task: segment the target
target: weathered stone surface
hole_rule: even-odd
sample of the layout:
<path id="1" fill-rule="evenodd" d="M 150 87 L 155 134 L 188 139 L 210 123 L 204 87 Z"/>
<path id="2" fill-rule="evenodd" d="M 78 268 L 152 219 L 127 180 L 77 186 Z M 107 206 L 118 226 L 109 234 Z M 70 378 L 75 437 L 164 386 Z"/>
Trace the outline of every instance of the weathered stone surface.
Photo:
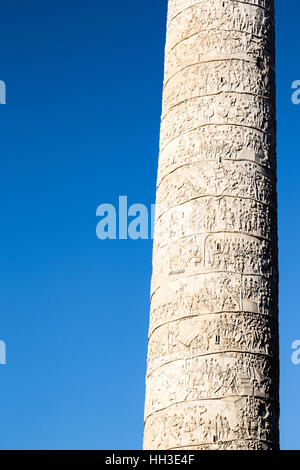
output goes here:
<path id="1" fill-rule="evenodd" d="M 144 449 L 278 449 L 278 315 L 277 229 L 274 46 L 274 9 L 272 0 L 169 0 L 159 163 L 158 171 L 148 355 L 144 445 Z"/>
<path id="2" fill-rule="evenodd" d="M 146 418 L 144 449 L 158 449 L 223 450 L 273 450 L 277 448 L 276 441 L 274 441 L 274 429 L 277 425 L 277 414 L 271 401 L 263 398 L 258 398 L 245 395 L 232 397 L 216 400 L 206 400 L 191 402 L 186 401 L 174 405 L 165 410 L 160 410 Z"/>

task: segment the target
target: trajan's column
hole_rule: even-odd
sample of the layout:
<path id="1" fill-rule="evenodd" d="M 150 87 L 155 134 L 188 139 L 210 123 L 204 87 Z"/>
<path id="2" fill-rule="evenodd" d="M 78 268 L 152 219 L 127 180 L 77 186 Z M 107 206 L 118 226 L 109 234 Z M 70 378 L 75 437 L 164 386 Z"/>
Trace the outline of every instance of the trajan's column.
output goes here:
<path id="1" fill-rule="evenodd" d="M 169 0 L 165 60 L 165 69 L 157 192 L 146 391 L 144 449 L 254 449 L 277 449 L 279 445 L 278 428 L 278 297 L 276 170 L 276 143 L 274 53 L 274 0 Z"/>

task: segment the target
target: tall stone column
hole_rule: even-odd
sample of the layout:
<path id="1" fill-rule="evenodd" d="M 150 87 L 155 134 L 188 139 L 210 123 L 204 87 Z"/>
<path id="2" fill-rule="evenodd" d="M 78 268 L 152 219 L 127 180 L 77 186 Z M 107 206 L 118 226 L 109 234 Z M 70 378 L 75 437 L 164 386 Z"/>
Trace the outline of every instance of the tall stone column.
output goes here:
<path id="1" fill-rule="evenodd" d="M 276 169 L 276 146 L 274 46 L 274 0 L 169 0 L 159 164 L 158 172 L 148 357 L 146 387 L 144 449 L 277 449 L 279 445 L 278 428 L 278 297 Z"/>

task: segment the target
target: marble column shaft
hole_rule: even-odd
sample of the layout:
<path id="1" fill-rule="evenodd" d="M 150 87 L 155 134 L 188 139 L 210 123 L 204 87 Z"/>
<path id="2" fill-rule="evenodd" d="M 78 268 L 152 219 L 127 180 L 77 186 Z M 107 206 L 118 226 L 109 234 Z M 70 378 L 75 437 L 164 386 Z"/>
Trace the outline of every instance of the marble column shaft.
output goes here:
<path id="1" fill-rule="evenodd" d="M 168 0 L 167 33 L 157 189 L 146 391 L 144 449 L 254 449 L 277 449 L 279 445 L 278 428 L 278 290 L 275 87 L 274 18 L 274 2 L 270 0 Z"/>

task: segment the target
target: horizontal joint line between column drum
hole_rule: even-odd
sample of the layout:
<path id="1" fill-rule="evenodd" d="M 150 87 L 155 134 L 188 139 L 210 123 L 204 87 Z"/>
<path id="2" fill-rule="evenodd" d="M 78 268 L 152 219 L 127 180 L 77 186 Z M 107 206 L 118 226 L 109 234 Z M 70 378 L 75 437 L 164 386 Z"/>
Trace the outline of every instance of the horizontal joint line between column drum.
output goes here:
<path id="1" fill-rule="evenodd" d="M 188 404 L 197 402 L 221 400 L 229 398 L 243 398 L 252 397 L 260 399 L 267 401 L 276 402 L 277 400 L 273 398 L 254 395 L 244 394 L 235 394 L 231 395 L 226 395 L 219 397 L 213 397 L 203 398 L 195 400 L 186 400 L 178 402 L 172 403 L 172 404 L 160 409 L 153 412 L 146 416 L 144 420 L 144 424 L 145 424 L 148 418 L 158 413 L 166 410 L 177 405 L 184 404 Z"/>
<path id="2" fill-rule="evenodd" d="M 248 200 L 259 203 L 274 210 L 276 208 L 271 206 L 271 205 L 253 198 L 244 196 L 238 196 L 223 194 L 219 195 L 215 194 L 215 195 L 211 194 L 207 194 L 205 195 L 197 196 L 180 203 L 176 204 L 176 205 L 171 207 L 162 213 L 156 218 L 155 223 L 157 223 L 160 219 L 162 217 L 171 210 L 195 200 L 206 198 L 206 197 L 211 198 L 215 197 L 216 198 L 228 197 L 229 198 L 239 199 Z M 239 233 L 241 232 L 236 232 Z M 264 237 L 259 237 L 262 238 Z"/>
<path id="3" fill-rule="evenodd" d="M 217 123 L 213 122 L 215 123 L 205 123 L 198 126 L 194 128 L 180 134 L 169 140 L 165 145 L 165 146 L 160 149 L 160 152 L 164 151 L 166 147 L 170 144 L 175 140 L 185 135 L 195 131 L 201 128 L 211 126 L 233 126 L 246 128 L 253 129 L 266 135 L 270 135 L 265 131 L 261 129 L 254 126 L 244 125 L 246 124 L 229 123 L 231 122 L 223 123 Z"/>
<path id="4" fill-rule="evenodd" d="M 257 39 L 264 39 L 265 36 L 261 36 L 245 30 L 225 29 L 221 29 L 218 27 L 214 28 L 201 30 L 199 30 L 195 33 L 182 39 L 175 44 L 170 48 L 166 50 L 166 55 L 174 50 L 177 46 L 183 42 L 188 40 L 202 33 L 207 33 L 215 31 L 216 32 L 224 32 L 226 33 L 231 32 L 245 34 L 251 35 L 251 37 L 253 37 Z"/>
<path id="5" fill-rule="evenodd" d="M 257 239 L 261 241 L 266 241 L 272 243 L 273 239 L 260 235 L 255 235 L 252 233 L 244 232 L 244 231 L 222 230 L 218 230 L 220 231 L 209 231 L 199 232 L 188 235 L 186 235 L 182 237 L 171 239 L 169 238 L 164 244 L 163 242 L 159 243 L 159 244 L 155 242 L 154 244 L 156 249 L 160 250 L 175 243 L 185 239 L 188 239 L 202 235 L 206 238 L 207 238 L 212 235 L 229 234 L 237 235 L 236 234 L 252 237 Z M 180 273 L 178 274 L 182 274 L 184 273 Z"/>
<path id="6" fill-rule="evenodd" d="M 170 239 L 169 238 L 167 242 L 159 244 L 155 243 L 155 248 L 160 249 L 162 249 L 172 244 L 182 240 L 187 239 L 201 235 L 205 235 L 206 237 L 217 234 L 239 234 L 256 238 L 260 240 L 264 240 L 268 242 L 272 242 L 274 240 L 273 239 L 258 235 L 254 235 L 254 234 L 241 231 L 225 230 L 219 230 L 221 231 L 205 232 L 200 232 L 194 233 L 190 235 L 186 235 L 178 238 Z"/>
<path id="7" fill-rule="evenodd" d="M 184 320 L 189 319 L 201 318 L 202 317 L 208 316 L 210 317 L 214 315 L 234 315 L 232 316 L 239 315 L 249 315 L 263 317 L 274 322 L 276 327 L 278 324 L 278 319 L 277 319 L 270 315 L 265 313 L 256 313 L 249 311 L 244 310 L 246 311 L 229 312 L 231 311 L 219 311 L 211 313 L 207 313 L 194 315 L 188 315 L 180 317 L 178 317 L 172 320 L 170 320 L 160 324 L 154 328 L 149 332 L 148 339 L 148 345 L 154 333 L 160 328 L 166 325 L 171 324 L 175 322 Z"/>
<path id="8" fill-rule="evenodd" d="M 183 13 L 193 8 L 202 4 L 203 3 L 207 3 L 207 0 L 203 0 L 203 1 L 195 3 L 184 9 L 179 12 L 167 22 L 167 29 L 174 20 L 175 19 Z M 257 8 L 263 9 L 264 11 L 269 12 L 270 10 L 260 5 L 254 4 L 255 3 L 239 0 L 230 0 L 235 2 L 244 4 L 256 7 Z"/>
<path id="9" fill-rule="evenodd" d="M 213 356 L 216 355 L 221 355 L 233 353 L 242 354 L 247 354 L 255 356 L 263 356 L 271 359 L 275 358 L 271 355 L 263 352 L 259 352 L 244 350 L 239 350 L 231 349 L 229 350 L 223 350 L 212 352 L 200 354 L 194 355 L 196 356 L 185 357 L 168 361 L 152 369 L 150 369 L 150 371 L 146 376 L 147 379 L 153 375 L 156 371 L 164 367 L 174 363 L 182 361 L 186 361 L 200 358 Z"/>
<path id="10" fill-rule="evenodd" d="M 258 443 L 260 442 L 269 443 L 273 444 L 273 441 L 270 441 L 265 439 L 261 439 L 254 437 L 249 437 L 247 438 L 238 438 L 225 440 L 223 439 L 216 442 L 200 442 L 197 444 L 191 444 L 187 443 L 186 445 L 182 446 L 172 447 L 165 449 L 163 449 L 167 451 L 174 450 L 185 449 L 188 447 L 198 447 L 215 445 L 221 443 L 225 443 L 249 441 L 254 441 Z M 162 449 L 157 449 L 160 450 Z"/>
<path id="11" fill-rule="evenodd" d="M 241 92 L 233 90 L 234 91 L 229 91 L 221 90 L 221 91 L 209 94 L 200 95 L 188 98 L 175 104 L 169 108 L 166 112 L 161 118 L 161 123 L 163 122 L 170 112 L 179 106 L 190 101 L 207 97 L 210 97 L 229 94 L 244 95 L 254 96 L 255 97 L 264 99 L 271 102 L 273 98 L 265 97 L 267 96 L 257 94 L 253 92 Z"/>
<path id="12" fill-rule="evenodd" d="M 258 273 L 249 273 L 245 272 L 241 273 L 242 272 L 229 271 L 220 270 L 216 271 L 209 271 L 201 272 L 184 276 L 184 277 L 180 278 L 181 280 L 184 279 L 192 277 L 200 276 L 205 275 L 213 275 L 220 274 L 235 275 L 254 276 L 263 278 L 267 279 L 271 276 L 265 276 L 264 274 Z M 150 300 L 152 300 L 153 295 L 162 287 L 174 281 L 174 280 L 170 279 L 170 280 L 163 283 L 158 286 L 151 294 Z"/>
<path id="13" fill-rule="evenodd" d="M 206 159 L 204 160 L 199 160 L 196 162 L 190 162 L 180 165 L 177 166 L 172 170 L 165 174 L 160 178 L 158 176 L 158 182 L 156 188 L 157 190 L 163 181 L 163 180 L 173 173 L 182 168 L 188 167 L 193 165 L 198 166 L 199 163 L 203 163 L 216 162 L 218 161 L 215 159 Z M 256 165 L 267 172 L 271 173 L 273 178 L 274 178 L 274 182 L 276 181 L 275 177 L 276 178 L 274 170 L 271 168 L 266 167 L 260 163 L 247 159 L 231 159 L 225 158 L 221 161 L 225 162 L 224 161 L 233 163 L 238 162 L 243 162 L 252 163 Z M 214 197 L 235 197 L 237 196 L 223 195 L 219 196 L 212 196 Z M 210 195 L 206 196 L 206 195 L 200 197 L 213 197 Z M 269 205 L 266 203 L 262 202 L 260 203 L 264 204 Z"/>
<path id="14" fill-rule="evenodd" d="M 201 61 L 186 65 L 179 70 L 178 70 L 165 81 L 163 87 L 163 92 L 171 79 L 172 80 L 176 75 L 185 70 L 188 68 L 206 64 L 208 63 L 217 62 L 223 62 L 237 60 L 254 64 L 256 64 L 256 60 L 254 59 L 247 59 L 239 57 L 233 56 L 229 58 L 227 57 L 222 58 L 218 57 L 214 58 L 210 58 L 206 60 Z M 271 70 L 273 70 L 272 67 Z"/>

